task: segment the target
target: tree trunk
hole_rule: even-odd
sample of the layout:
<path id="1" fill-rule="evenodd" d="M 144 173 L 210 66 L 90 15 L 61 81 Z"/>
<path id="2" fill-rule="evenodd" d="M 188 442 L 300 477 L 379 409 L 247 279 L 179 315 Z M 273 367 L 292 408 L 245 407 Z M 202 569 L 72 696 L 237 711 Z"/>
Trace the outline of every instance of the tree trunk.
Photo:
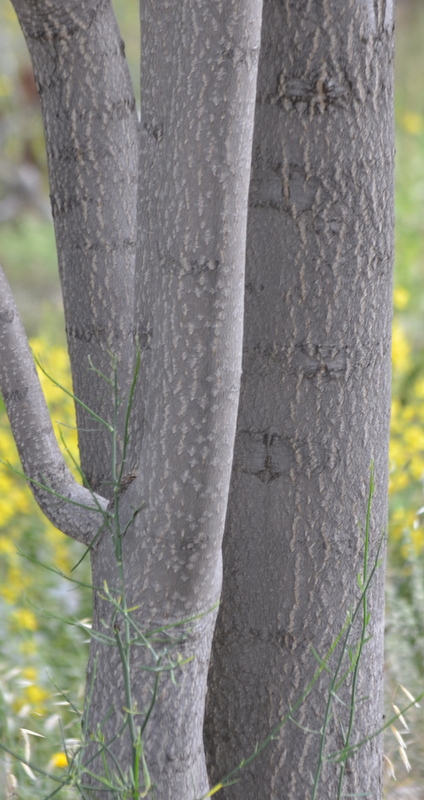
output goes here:
<path id="1" fill-rule="evenodd" d="M 120 651 L 129 617 L 144 632 L 200 615 L 199 619 L 173 630 L 179 660 L 194 658 L 177 672 L 177 687 L 167 671 L 160 678 L 157 700 L 144 735 L 144 752 L 158 798 L 193 800 L 208 791 L 202 732 L 208 663 L 222 576 L 221 549 L 231 471 L 241 372 L 244 280 L 247 210 L 262 0 L 142 2 L 142 109 L 138 127 L 120 40 L 109 3 L 87 0 L 72 3 L 13 0 L 28 43 L 43 104 L 53 208 L 75 394 L 110 424 L 115 412 L 109 388 L 96 373 L 87 371 L 88 360 L 110 377 L 110 351 L 116 356 L 120 405 L 116 423 L 119 445 L 114 466 L 110 434 L 81 410 L 78 416 L 82 468 L 92 487 L 113 500 L 106 530 L 91 549 L 94 592 L 93 631 L 95 638 L 90 649 L 84 729 L 88 747 L 84 754 L 85 769 L 105 775 L 100 753 L 104 739 L 107 768 L 124 779 L 135 765 L 135 738 L 151 701 L 155 678 L 141 667 L 156 665 L 151 650 L 135 648 L 130 660 L 132 706 Z M 111 485 L 122 458 L 126 400 L 134 370 L 134 353 L 137 342 L 141 351 L 141 373 L 135 403 L 135 420 L 125 472 L 136 468 L 136 478 L 120 497 Z M 134 280 L 134 225 L 137 143 L 139 147 L 138 256 Z M 91 793 L 102 789 L 102 797 L 115 796 L 87 771 L 85 782 Z M 124 615 L 115 607 L 121 595 L 122 608 L 137 607 Z M 152 639 L 160 650 L 166 637 L 164 633 Z M 115 527 L 119 501 L 120 534 Z"/>
<path id="2" fill-rule="evenodd" d="M 178 677 L 177 688 L 166 678 L 147 731 L 146 756 L 160 798 L 194 798 L 206 793 L 208 785 L 202 742 L 202 731 L 207 672 L 215 615 L 210 609 L 218 602 L 221 588 L 221 549 L 231 469 L 241 370 L 244 274 L 247 207 L 261 14 L 259 1 L 237 2 L 215 3 L 172 2 L 161 5 L 152 0 L 142 7 L 142 86 L 139 226 L 140 246 L 136 285 L 136 316 L 142 350 L 141 386 L 145 389 L 144 431 L 138 475 L 127 491 L 125 509 L 142 500 L 147 504 L 125 538 L 126 590 L 129 604 L 139 606 L 140 625 L 157 628 L 206 612 L 179 649 L 183 657 L 195 656 Z M 98 666 L 93 695 L 102 697 L 102 706 L 94 710 L 91 725 L 96 724 L 108 706 L 116 704 L 116 674 L 107 658 Z M 98 583 L 111 559 L 100 552 L 110 544 L 103 542 L 93 564 L 94 583 Z M 143 673 L 133 673 L 134 695 L 146 699 L 150 688 Z"/>
<path id="3" fill-rule="evenodd" d="M 233 469 L 223 550 L 224 582 L 210 671 L 205 738 L 213 783 L 249 756 L 296 701 L 318 667 L 311 647 L 323 657 L 358 597 L 357 574 L 361 569 L 370 463 L 375 460 L 376 490 L 372 511 L 371 562 L 386 524 L 390 367 L 391 286 L 393 237 L 393 134 L 392 111 L 393 25 L 391 2 L 322 2 L 294 3 L 288 0 L 265 0 L 264 4 L 249 206 L 243 372 Z M 228 800 L 310 798 L 320 742 L 317 732 L 323 723 L 330 676 L 325 673 L 295 719 L 306 731 L 289 722 L 279 736 L 224 794 Z M 353 742 L 367 736 L 382 725 L 384 575 L 380 568 L 370 589 L 371 635 L 361 662 L 359 696 L 368 696 L 357 707 Z M 349 760 L 343 792 L 368 792 L 373 799 L 381 796 L 381 743 L 377 738 Z M 326 752 L 343 747 L 341 724 L 346 725 L 348 710 L 338 704 Z M 325 765 L 318 797 L 337 798 L 338 768 Z"/>
<path id="4" fill-rule="evenodd" d="M 25 467 L 57 492 L 50 508 L 42 488 L 37 501 L 67 533 L 85 542 L 92 540 L 100 513 L 105 528 L 91 550 L 94 587 L 93 639 L 88 670 L 84 762 L 89 795 L 116 796 L 88 772 L 106 772 L 99 753 L 105 740 L 107 767 L 125 782 L 138 762 L 137 735 L 152 701 L 156 677 L 142 668 L 157 666 L 157 650 L 174 670 L 160 675 L 156 702 L 143 735 L 147 763 L 159 800 L 197 800 L 208 788 L 202 733 L 208 661 L 221 582 L 221 540 L 227 513 L 224 591 L 212 659 L 206 733 L 210 775 L 215 782 L 249 755 L 298 698 L 318 666 L 312 650 L 323 656 L 358 598 L 357 575 L 362 565 L 369 466 L 374 459 L 377 487 L 372 511 L 371 563 L 386 519 L 392 241 L 392 2 L 265 0 L 250 196 L 242 392 L 234 446 L 242 355 L 243 298 L 247 207 L 262 0 L 143 0 L 142 7 L 142 107 L 139 125 L 122 44 L 109 0 L 13 0 L 31 52 L 44 115 L 53 210 L 75 394 L 110 426 L 96 422 L 79 406 L 78 419 L 82 469 L 96 496 L 75 485 L 54 445 L 11 301 L 6 295 L 0 310 L 0 334 L 10 351 L 0 376 Z M 316 767 L 325 704 L 328 696 L 328 672 L 295 718 L 308 732 L 291 723 L 226 793 L 227 798 L 312 799 L 310 774 Z M 383 573 L 380 569 L 368 592 L 372 635 L 361 663 L 356 720 L 354 742 L 381 726 Z M 377 738 L 349 760 L 343 791 L 380 795 L 381 749 Z M 350 709 L 339 705 L 328 722 L 328 750 L 341 749 Z M 125 452 L 125 413 L 139 347 L 142 360 L 128 448 Z M 337 768 L 325 763 L 318 794 L 337 798 Z M 135 625 L 143 632 L 171 626 L 149 638 L 149 647 L 124 648 Z M 62 495 L 85 499 L 87 515 L 62 513 Z M 111 353 L 116 364 L 118 403 L 94 367 L 111 377 Z M 346 683 L 338 692 L 349 703 Z M 37 421 L 27 423 L 31 405 Z M 23 369 L 12 359 L 21 352 Z"/>
<path id="5" fill-rule="evenodd" d="M 105 391 L 105 383 L 90 367 L 90 363 L 107 375 L 111 375 L 111 352 L 117 360 L 119 392 L 122 399 L 128 393 L 134 369 L 135 346 L 134 325 L 134 290 L 138 169 L 138 127 L 134 96 L 122 41 L 110 3 L 97 0 L 49 1 L 12 0 L 29 48 L 42 107 L 48 161 L 50 192 L 64 305 L 67 338 L 75 394 L 101 417 L 110 421 L 114 417 L 112 392 Z M 81 405 L 76 406 L 82 469 L 90 486 L 108 497 L 112 496 L 111 438 L 105 427 L 94 422 Z M 121 410 L 119 448 L 122 453 L 122 414 Z M 130 447 L 138 456 L 135 433 Z M 135 465 L 134 457 L 125 470 L 130 473 Z"/>

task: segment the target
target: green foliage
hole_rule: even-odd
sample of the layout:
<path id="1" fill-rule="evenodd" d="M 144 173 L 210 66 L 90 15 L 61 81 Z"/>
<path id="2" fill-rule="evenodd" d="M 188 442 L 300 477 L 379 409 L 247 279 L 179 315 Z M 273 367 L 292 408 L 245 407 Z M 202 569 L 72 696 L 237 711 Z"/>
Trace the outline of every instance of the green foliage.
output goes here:
<path id="1" fill-rule="evenodd" d="M 6 756 L 6 781 L 19 791 L 21 798 L 37 796 L 46 800 L 56 795 L 71 799 L 73 790 L 81 798 L 98 796 L 106 788 L 119 800 L 135 800 L 140 797 L 156 796 L 144 753 L 144 737 L 154 705 L 159 702 L 158 689 L 160 675 L 167 671 L 175 683 L 174 675 L 192 658 L 181 659 L 177 646 L 184 641 L 187 627 L 195 623 L 196 618 L 148 632 L 142 630 L 127 602 L 123 558 L 122 539 L 132 521 L 122 531 L 119 513 L 120 489 L 128 436 L 130 410 L 137 377 L 136 369 L 128 401 L 121 468 L 116 462 L 116 443 L 119 400 L 115 366 L 110 380 L 90 365 L 107 383 L 113 392 L 115 413 L 111 422 L 103 420 L 91 411 L 92 417 L 107 427 L 112 438 L 112 471 L 115 500 L 104 516 L 101 527 L 114 543 L 118 580 L 117 586 L 111 588 L 105 582 L 99 594 L 113 609 L 113 625 L 99 631 L 92 631 L 86 622 L 72 622 L 70 628 L 85 631 L 103 645 L 118 651 L 125 696 L 122 725 L 110 742 L 105 737 L 101 727 L 86 741 L 82 733 L 90 728 L 86 716 L 90 709 L 92 688 L 88 686 L 84 712 L 79 711 L 69 692 L 62 689 L 58 693 L 81 725 L 82 735 L 73 738 L 66 734 L 68 728 L 73 728 L 72 720 L 63 723 L 57 715 L 50 715 L 41 734 L 42 723 L 24 728 L 19 719 L 25 714 L 43 719 L 47 712 L 49 697 L 45 689 L 37 685 L 37 671 L 30 667 L 9 671 L 4 677 L 6 692 L 16 675 L 32 680 L 27 689 L 28 708 L 19 705 L 3 708 L 3 726 L 0 749 Z M 380 564 L 379 557 L 383 534 L 373 562 L 369 557 L 371 508 L 374 486 L 374 477 L 372 469 L 365 520 L 363 570 L 358 576 L 359 597 L 347 611 L 346 622 L 324 655 L 311 651 L 318 663 L 314 676 L 299 697 L 262 743 L 204 796 L 204 800 L 239 779 L 241 771 L 261 754 L 278 735 L 282 727 L 289 722 L 300 725 L 295 718 L 322 675 L 328 679 L 326 708 L 321 726 L 315 733 L 320 742 L 318 759 L 313 778 L 311 800 L 318 798 L 324 764 L 333 764 L 338 776 L 337 798 L 342 798 L 346 765 L 351 754 L 380 733 L 400 716 L 400 711 L 384 726 L 359 742 L 353 742 L 355 712 L 364 698 L 357 697 L 360 662 L 368 640 L 367 629 L 370 618 L 367 599 L 371 583 Z M 146 708 L 138 708 L 133 692 L 131 667 L 133 648 L 143 648 L 145 655 L 140 668 L 153 680 L 151 698 Z M 111 750 L 111 743 L 125 731 L 129 731 L 132 750 L 130 764 L 118 764 Z M 39 625 L 33 611 L 24 607 L 10 610 L 13 625 L 36 631 Z M 40 765 L 40 757 L 46 759 L 40 741 L 46 746 L 51 718 L 60 730 L 61 749 L 54 748 L 45 767 Z M 342 734 L 343 747 L 336 752 L 328 752 L 328 735 L 335 725 Z M 61 388 L 65 401 L 74 398 L 65 380 L 54 379 L 50 388 Z M 341 704 L 348 712 L 347 728 L 342 728 L 335 705 Z M 64 571 L 56 566 L 47 569 L 49 576 L 64 577 Z M 40 564 L 36 548 L 26 556 L 30 564 Z M 74 468 L 79 472 L 75 457 L 66 444 L 65 452 Z M 47 615 L 51 621 L 65 622 L 56 612 Z M 82 584 L 69 574 L 66 579 L 79 589 Z M 44 367 L 40 369 L 43 382 L 49 381 L 48 371 Z M 62 778 L 54 774 L 54 768 L 66 770 Z M 10 602 L 12 595 L 6 593 L 5 600 Z M 397 730 L 392 726 L 396 736 L 403 742 Z M 88 762 L 84 754 L 90 746 Z M 89 784 L 88 777 L 94 779 L 94 786 Z M 37 753 L 32 755 L 31 741 Z M 100 774 L 98 757 L 103 766 Z M 16 770 L 23 772 L 18 780 Z M 48 525 L 43 535 L 48 537 Z M 56 563 L 60 554 L 55 553 Z"/>
<path id="2" fill-rule="evenodd" d="M 396 700 L 398 682 L 417 692 L 422 689 L 424 676 L 424 625 L 422 614 L 424 603 L 424 518 L 420 510 L 424 504 L 423 488 L 424 472 L 424 295 L 422 278 L 424 273 L 424 234 L 422 207 L 424 196 L 424 113 L 422 45 L 424 34 L 424 7 L 421 2 L 400 3 L 397 48 L 396 138 L 397 142 L 396 205 L 396 249 L 393 342 L 393 389 L 390 458 L 390 514 L 386 614 L 386 692 L 388 706 Z M 398 787 L 403 779 L 421 788 L 424 778 L 424 721 L 420 713 L 411 709 L 413 729 L 405 734 L 412 773 L 408 780 L 404 759 L 392 733 L 387 733 L 386 754 L 394 764 Z M 388 797 L 397 796 L 393 787 L 393 794 L 388 790 Z"/>
<path id="3" fill-rule="evenodd" d="M 0 470 L 1 518 L 0 528 L 0 740 L 12 750 L 32 756 L 43 769 L 63 767 L 63 740 L 79 735 L 75 712 L 61 692 L 72 695 L 81 706 L 83 698 L 83 678 L 87 656 L 87 637 L 81 629 L 63 624 L 62 617 L 86 618 L 90 615 L 91 601 L 88 591 L 70 586 L 59 573 L 42 571 L 35 562 L 54 563 L 60 572 L 68 574 L 83 552 L 81 546 L 62 535 L 42 514 L 25 483 L 2 463 Z M 60 420 L 63 425 L 55 424 L 56 431 L 65 430 L 68 448 L 77 455 L 77 443 L 73 402 L 40 372 L 41 380 L 53 420 Z M 0 418 L 0 450 L 2 459 L 19 469 L 19 460 L 3 406 Z M 70 388 L 68 357 L 63 347 L 49 346 L 46 365 Z M 39 787 L 21 765 L 16 772 L 22 800 L 31 800 L 39 795 Z M 34 352 L 46 351 L 45 341 L 32 340 Z M 85 561 L 80 575 L 87 581 L 89 577 Z"/>

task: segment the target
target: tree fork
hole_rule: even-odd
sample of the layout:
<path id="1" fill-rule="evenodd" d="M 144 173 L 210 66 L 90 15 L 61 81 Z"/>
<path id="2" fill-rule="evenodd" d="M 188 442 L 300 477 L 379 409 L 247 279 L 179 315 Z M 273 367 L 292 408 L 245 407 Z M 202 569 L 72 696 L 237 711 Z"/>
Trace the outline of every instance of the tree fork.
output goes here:
<path id="1" fill-rule="evenodd" d="M 30 49 L 41 97 L 47 142 L 52 201 L 75 393 L 102 418 L 111 421 L 112 407 L 104 386 L 86 368 L 88 355 L 96 368 L 107 374 L 110 350 L 117 359 L 120 397 L 124 398 L 132 381 L 136 338 L 141 349 L 141 393 L 137 394 L 135 436 L 131 443 L 128 470 L 139 472 L 120 500 L 124 581 L 127 601 L 140 627 L 158 627 L 201 614 L 205 615 L 188 629 L 180 651 L 196 657 L 184 670 L 177 690 L 165 677 L 146 732 L 145 755 L 161 800 L 202 796 L 208 787 L 201 732 L 215 606 L 221 589 L 221 549 L 231 469 L 241 371 L 244 275 L 247 209 L 262 0 L 142 3 L 142 94 L 141 125 L 137 121 L 120 39 L 109 3 L 89 0 L 67 4 L 54 0 L 44 3 L 15 0 L 14 4 Z M 87 706 L 86 732 L 111 742 L 114 758 L 130 764 L 128 736 L 113 739 L 122 724 L 125 693 L 116 652 L 93 640 L 87 676 L 93 702 Z M 111 495 L 112 460 L 110 442 L 79 414 L 82 469 L 93 487 Z M 104 533 L 91 553 L 94 585 L 118 589 L 120 576 L 111 535 Z M 101 593 L 94 596 L 93 632 L 112 634 L 114 615 Z M 150 696 L 145 674 L 136 661 L 131 665 L 136 709 L 145 708 Z M 134 275 L 135 175 L 140 170 L 138 205 L 138 256 Z M 100 769 L 101 757 L 89 762 L 92 772 Z M 143 511 L 133 514 L 144 501 Z"/>

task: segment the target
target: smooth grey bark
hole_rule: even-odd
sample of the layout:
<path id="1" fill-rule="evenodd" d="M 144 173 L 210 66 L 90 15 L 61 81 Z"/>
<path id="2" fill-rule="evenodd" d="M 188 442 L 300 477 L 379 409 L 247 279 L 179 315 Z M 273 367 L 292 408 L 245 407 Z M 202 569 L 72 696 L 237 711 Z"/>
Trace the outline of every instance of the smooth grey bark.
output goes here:
<path id="1" fill-rule="evenodd" d="M 138 171 L 138 124 L 133 91 L 122 42 L 110 1 L 102 0 L 12 0 L 29 49 L 42 107 L 47 151 L 51 200 L 65 313 L 67 339 L 75 394 L 104 419 L 112 420 L 113 400 L 102 379 L 90 369 L 89 357 L 98 370 L 111 375 L 111 352 L 117 360 L 119 391 L 123 399 L 132 381 L 135 354 L 134 307 L 134 289 Z M 91 487 L 105 496 L 111 496 L 111 440 L 106 430 L 94 422 L 81 407 L 76 406 L 82 469 Z M 139 439 L 134 428 L 126 471 L 130 474 L 138 457 Z"/>
<path id="2" fill-rule="evenodd" d="M 142 110 L 138 126 L 120 39 L 109 2 L 95 0 L 13 0 L 28 43 L 41 96 L 46 135 L 53 210 L 75 394 L 103 418 L 112 420 L 112 404 L 106 387 L 87 367 L 88 356 L 103 373 L 110 374 L 109 351 L 117 357 L 119 394 L 123 400 L 133 377 L 135 345 L 140 344 L 142 360 L 128 470 L 138 466 L 138 475 L 120 499 L 122 531 L 141 502 L 145 503 L 123 538 L 123 572 L 128 606 L 137 606 L 132 616 L 144 630 L 202 614 L 202 618 L 183 627 L 178 653 L 195 658 L 179 673 L 177 688 L 166 675 L 161 678 L 160 693 L 145 736 L 145 753 L 158 797 L 187 800 L 199 797 L 208 790 L 202 733 L 208 662 L 221 579 L 221 547 L 232 462 L 241 369 L 246 222 L 262 0 L 189 0 L 142 3 Z M 121 727 L 126 700 L 118 651 L 93 641 L 87 675 L 92 702 L 87 704 L 86 737 L 100 730 L 109 742 Z M 83 414 L 78 415 L 82 467 L 92 487 L 111 496 L 111 441 Z M 91 550 L 93 585 L 120 589 L 120 568 L 112 539 L 106 532 Z M 103 593 L 94 593 L 93 632 L 116 635 L 119 623 Z M 132 664 L 133 695 L 140 710 L 149 706 L 152 684 L 137 657 Z M 126 767 L 132 759 L 128 735 L 113 741 L 113 755 Z M 134 280 L 135 186 L 137 167 L 139 171 L 138 261 Z M 100 758 L 93 759 L 90 770 L 102 769 Z M 86 762 L 95 755 L 95 745 L 87 751 Z M 117 425 L 122 439 L 122 413 Z"/>
<path id="3" fill-rule="evenodd" d="M 109 502 L 78 484 L 68 468 L 58 446 L 26 336 L 8 283 L 0 266 L 0 385 L 7 412 L 25 475 L 31 476 L 31 488 L 38 503 L 51 522 L 63 532 L 85 544 L 89 544 L 99 530 Z"/>
<path id="4" fill-rule="evenodd" d="M 354 598 L 363 542 L 357 523 L 364 521 L 369 464 L 374 457 L 378 490 L 374 501 L 372 553 L 385 522 L 386 509 L 392 226 L 392 122 L 391 117 L 392 3 L 266 0 L 250 198 L 243 378 L 225 547 L 225 584 L 210 680 L 207 744 L 213 781 L 247 756 L 300 693 L 316 667 L 310 644 L 322 654 L 337 633 Z M 143 2 L 142 121 L 138 125 L 120 37 L 108 2 L 93 0 L 13 0 L 33 59 L 45 120 L 53 208 L 75 392 L 102 417 L 112 418 L 112 402 L 104 384 L 87 367 L 89 354 L 97 368 L 110 373 L 110 350 L 117 357 L 119 393 L 124 399 L 132 379 L 136 341 L 142 349 L 141 377 L 126 471 L 139 473 L 120 500 L 123 528 L 142 501 L 146 502 L 123 541 L 128 605 L 138 605 L 137 620 L 145 629 L 208 611 L 219 596 L 221 577 L 220 550 L 233 448 L 241 357 L 243 264 L 254 93 L 261 10 L 259 0 Z M 190 800 L 206 791 L 207 781 L 201 736 L 206 677 L 214 619 L 213 612 L 182 629 L 181 656 L 197 655 L 179 674 L 177 690 L 164 677 L 146 741 L 147 758 L 161 798 Z M 235 787 L 226 790 L 226 797 L 307 798 L 317 741 L 292 725 Z M 117 730 L 125 701 L 117 651 L 94 644 L 87 676 L 95 697 L 87 718 L 88 733 L 100 725 L 108 739 Z M 360 681 L 373 701 L 358 710 L 356 736 L 380 726 L 381 718 L 382 572 L 370 597 L 374 628 Z M 111 447 L 108 435 L 79 414 L 82 466 L 93 488 L 111 496 Z M 345 790 L 380 794 L 381 750 L 377 741 L 353 760 Z M 93 584 L 117 587 L 119 578 L 112 538 L 104 535 L 92 552 Z M 52 453 L 49 431 L 33 458 L 20 413 L 10 405 L 26 471 L 39 475 L 41 453 Z M 300 715 L 300 723 L 312 729 L 321 725 L 324 682 Z M 93 625 L 96 632 L 114 624 L 110 605 L 96 592 Z M 134 661 L 134 692 L 140 709 L 149 703 L 150 687 Z M 44 415 L 35 382 L 28 376 L 33 413 Z M 333 771 L 324 770 L 322 793 L 334 797 Z M 128 738 L 116 742 L 115 755 L 128 764 Z M 2 331 L 9 337 L 12 320 L 7 306 Z M 138 229 L 136 238 L 136 181 L 140 172 Z M 77 523 L 67 521 L 68 533 L 81 538 Z"/>
<path id="5" fill-rule="evenodd" d="M 361 568 L 370 462 L 374 459 L 377 484 L 372 513 L 371 561 L 386 525 L 390 367 L 391 283 L 393 244 L 393 123 L 392 119 L 393 5 L 385 2 L 264 0 L 248 224 L 245 326 L 242 384 L 229 503 L 223 549 L 224 581 L 210 671 L 205 735 L 212 782 L 218 780 L 250 754 L 297 699 L 318 667 L 311 647 L 323 656 L 358 596 L 357 575 Z M 311 777 L 317 764 L 319 737 L 289 723 L 280 735 L 224 795 L 235 800 L 296 800 L 311 797 Z M 369 597 L 371 639 L 364 650 L 358 695 L 369 699 L 358 703 L 353 738 L 356 742 L 382 726 L 384 575 L 379 569 Z M 375 740 L 349 760 L 344 792 L 368 792 L 370 797 L 381 798 L 381 741 Z M 324 677 L 295 719 L 308 730 L 320 730 L 327 696 L 328 676 Z M 318 797 L 337 797 L 336 768 L 328 764 L 324 769 Z M 339 724 L 346 723 L 347 710 L 338 705 L 328 747 L 335 751 L 343 744 Z"/>
<path id="6" fill-rule="evenodd" d="M 197 798 L 206 792 L 208 786 L 202 741 L 202 731 L 207 672 L 215 615 L 209 610 L 218 602 L 221 586 L 221 550 L 234 441 L 241 368 L 246 221 L 262 3 L 255 0 L 192 4 L 191 0 L 158 4 L 155 0 L 142 4 L 142 81 L 139 228 L 140 246 L 136 285 L 136 319 L 143 351 L 140 385 L 145 388 L 144 431 L 138 475 L 126 493 L 126 510 L 145 499 L 146 507 L 137 517 L 124 543 L 128 555 L 125 581 L 130 605 L 139 605 L 138 619 L 154 629 L 208 611 L 179 648 L 183 656 L 196 655 L 174 687 L 168 682 L 152 713 L 145 753 L 161 797 Z M 116 701 L 116 672 L 98 668 L 93 690 L 103 701 L 92 720 L 101 719 L 109 704 Z M 109 543 L 103 539 L 93 566 L 93 581 L 97 584 L 110 564 Z M 146 679 L 135 678 L 136 691 L 146 698 Z M 93 647 L 89 670 L 93 669 L 96 651 Z"/>

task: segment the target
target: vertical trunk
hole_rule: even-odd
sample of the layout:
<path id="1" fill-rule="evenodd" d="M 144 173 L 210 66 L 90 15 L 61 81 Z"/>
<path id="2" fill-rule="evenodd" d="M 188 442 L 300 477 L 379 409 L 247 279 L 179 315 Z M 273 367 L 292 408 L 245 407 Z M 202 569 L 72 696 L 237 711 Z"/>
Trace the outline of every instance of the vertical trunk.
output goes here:
<path id="1" fill-rule="evenodd" d="M 390 346 L 393 201 L 392 67 L 393 57 L 391 2 L 362 2 L 265 0 L 256 110 L 248 227 L 245 325 L 242 386 L 224 546 L 224 587 L 213 648 L 205 738 L 213 782 L 250 754 L 300 695 L 317 668 L 311 646 L 322 656 L 345 621 L 347 612 L 358 595 L 357 575 L 361 567 L 370 461 L 374 459 L 377 485 L 372 514 L 372 555 L 386 524 L 387 465 L 390 383 Z M 312 797 L 311 780 L 318 758 L 319 737 L 288 722 L 278 738 L 225 794 L 230 800 L 295 799 Z M 379 572 L 370 593 L 372 639 L 365 646 L 358 695 L 369 698 L 358 705 L 353 738 L 356 742 L 382 725 L 383 570 Z M 381 795 L 381 747 L 376 739 L 349 760 L 344 792 L 368 792 L 374 799 Z M 326 675 L 295 719 L 309 731 L 321 728 L 329 683 Z M 323 771 L 318 797 L 337 797 L 337 768 L 328 764 Z M 328 748 L 334 751 L 343 745 L 340 724 L 347 721 L 339 705 Z"/>
<path id="2" fill-rule="evenodd" d="M 207 672 L 215 615 L 210 609 L 218 602 L 221 586 L 221 542 L 224 528 L 236 423 L 242 356 L 243 297 L 248 193 L 262 0 L 206 2 L 145 0 L 142 4 L 142 95 L 140 145 L 139 256 L 136 284 L 136 320 L 142 352 L 141 383 L 145 394 L 143 441 L 138 475 L 123 498 L 123 522 L 142 499 L 146 507 L 137 515 L 123 542 L 126 599 L 144 630 L 173 624 L 198 614 L 207 615 L 183 628 L 184 640 L 177 645 L 180 655 L 195 658 L 178 672 L 176 687 L 167 672 L 161 677 L 157 702 L 146 730 L 145 751 L 158 799 L 193 800 L 208 791 L 202 732 Z M 95 703 L 88 719 L 89 733 L 101 726 L 109 741 L 121 725 L 125 703 L 117 653 L 95 645 L 90 658 L 89 679 L 93 678 Z M 93 558 L 93 582 L 117 587 L 111 542 L 105 536 Z M 134 658 L 132 679 L 139 710 L 147 708 L 154 680 L 139 669 L 143 654 Z M 96 597 L 94 624 L 99 629 L 104 620 L 112 631 L 112 615 L 100 596 Z M 112 745 L 121 763 L 128 763 L 128 738 L 122 737 Z"/>
<path id="3" fill-rule="evenodd" d="M 75 393 L 101 416 L 110 420 L 113 409 L 108 389 L 87 367 L 88 355 L 99 370 L 109 373 L 109 350 L 117 356 L 120 396 L 127 390 L 133 371 L 134 331 L 141 345 L 144 416 L 142 456 L 138 437 L 130 445 L 139 474 L 120 501 L 122 527 L 142 500 L 146 504 L 122 539 L 105 532 L 92 551 L 93 584 L 125 596 L 132 615 L 143 630 L 208 612 L 218 600 L 221 586 L 221 547 L 231 470 L 241 370 L 246 223 L 262 0 L 142 2 L 142 124 L 137 126 L 133 99 L 118 31 L 108 1 L 14 0 L 33 60 L 42 102 L 47 142 L 52 201 Z M 195 656 L 179 673 L 176 687 L 167 672 L 160 678 L 158 699 L 145 733 L 146 758 L 160 799 L 185 800 L 201 796 L 208 787 L 202 736 L 207 671 L 215 611 L 180 629 L 178 657 Z M 85 736 L 89 743 L 83 759 L 90 772 L 105 772 L 98 742 L 104 737 L 108 768 L 125 781 L 135 763 L 131 724 L 138 729 L 151 700 L 154 677 L 142 669 L 147 652 L 134 648 L 131 664 L 131 714 L 119 650 L 95 639 L 90 650 Z M 79 411 L 81 464 L 92 486 L 110 497 L 111 451 L 110 436 Z M 93 631 L 117 641 L 126 634 L 124 620 L 106 599 L 104 589 L 94 596 Z M 134 254 L 136 166 L 140 167 L 138 275 L 134 282 Z M 87 772 L 85 781 L 93 795 L 116 796 Z"/>
<path id="4" fill-rule="evenodd" d="M 104 373 L 110 374 L 111 353 L 117 358 L 120 393 L 123 397 L 128 390 L 134 366 L 134 281 L 138 148 L 138 129 L 134 97 L 121 39 L 110 1 L 82 0 L 64 3 L 59 0 L 12 0 L 28 45 L 41 101 L 46 139 L 51 199 L 64 304 L 67 337 L 75 394 L 105 420 L 113 418 L 113 402 L 103 380 L 91 370 L 89 360 Z M 80 405 L 76 407 L 82 468 L 92 488 L 108 496 L 111 490 L 111 438 L 104 427 L 93 422 Z"/>

